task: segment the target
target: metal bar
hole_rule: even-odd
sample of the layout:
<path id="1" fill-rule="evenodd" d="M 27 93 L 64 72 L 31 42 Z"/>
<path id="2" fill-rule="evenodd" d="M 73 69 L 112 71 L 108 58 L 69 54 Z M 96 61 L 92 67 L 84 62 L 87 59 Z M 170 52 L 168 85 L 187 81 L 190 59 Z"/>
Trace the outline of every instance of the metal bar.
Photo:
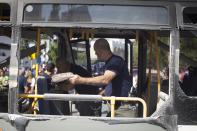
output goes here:
<path id="1" fill-rule="evenodd" d="M 69 36 L 67 35 L 69 34 L 65 34 L 67 38 L 69 48 L 71 52 L 71 60 L 73 63 L 74 65 L 76 63 L 74 57 L 74 53 L 73 52 L 71 40 Z M 59 51 L 59 47 L 58 45 L 58 49 Z"/>
<path id="2" fill-rule="evenodd" d="M 111 116 L 112 118 L 115 117 L 115 103 L 116 99 L 115 96 L 113 96 L 108 99 L 112 102 L 110 102 L 111 106 Z"/>
<path id="3" fill-rule="evenodd" d="M 125 39 L 125 55 L 124 53 L 125 57 L 125 61 L 127 65 L 128 68 L 128 48 L 129 40 L 127 39 Z"/>
<path id="4" fill-rule="evenodd" d="M 45 100 L 64 100 L 79 101 L 89 101 L 102 100 L 102 96 L 100 95 L 78 95 L 74 94 L 76 95 L 72 94 L 52 94 L 46 93 L 42 95 L 26 94 L 20 94 L 18 95 L 19 97 L 30 98 L 47 99 Z"/>
<path id="5" fill-rule="evenodd" d="M 130 75 L 132 79 L 131 78 L 131 83 L 133 86 L 133 43 L 130 41 L 129 40 L 130 46 Z"/>
<path id="6" fill-rule="evenodd" d="M 17 21 L 17 9 L 18 1 L 14 0 L 11 5 L 12 6 L 11 15 L 11 20 L 13 27 L 12 26 L 11 41 L 11 45 L 10 58 L 9 75 L 9 85 L 8 102 L 8 113 L 12 114 L 16 114 L 18 113 L 17 102 L 17 95 L 18 91 L 17 84 L 18 64 L 19 64 L 18 62 L 19 58 L 18 60 L 19 53 L 17 49 L 18 49 L 18 44 L 20 40 L 21 34 L 21 29 L 18 24 Z"/>
<path id="7" fill-rule="evenodd" d="M 158 87 L 158 98 L 159 100 L 159 95 L 161 88 L 161 84 L 160 75 L 160 71 L 159 58 L 159 50 L 157 36 L 156 30 L 154 33 L 154 40 L 156 51 L 156 61 L 157 73 Z"/>
<path id="8" fill-rule="evenodd" d="M 138 41 L 137 39 L 138 43 L 138 82 L 137 91 L 137 95 L 139 98 L 144 90 L 145 90 L 146 86 L 146 64 L 147 48 L 147 42 L 146 35 L 144 31 L 140 31 L 136 34 L 138 34 Z"/>
<path id="9" fill-rule="evenodd" d="M 18 97 L 29 98 L 33 98 L 44 99 L 44 95 L 40 95 L 36 94 L 38 95 L 30 94 L 19 94 Z"/>
<path id="10" fill-rule="evenodd" d="M 113 102 L 113 100 L 118 101 L 138 101 L 142 103 L 143 107 L 143 117 L 146 117 L 147 115 L 147 107 L 146 103 L 142 98 L 136 97 L 102 97 L 103 100 L 109 100 Z M 113 116 L 115 116 L 115 114 L 111 114 L 111 118 Z M 111 113 L 115 111 L 112 111 L 113 108 L 111 108 Z M 112 103 L 111 106 L 113 105 L 114 106 L 113 104 L 115 103 Z"/>
<path id="11" fill-rule="evenodd" d="M 91 74 L 92 72 L 91 65 L 91 61 L 90 50 L 90 46 L 89 39 L 88 39 L 84 42 L 86 42 L 86 49 L 87 63 L 87 69 Z"/>
<path id="12" fill-rule="evenodd" d="M 71 22 L 57 23 L 53 22 L 55 23 L 50 22 L 46 23 L 40 22 L 23 22 L 22 25 L 24 26 L 39 27 L 37 26 L 42 27 L 62 27 L 69 28 L 67 27 L 73 28 L 77 27 L 86 28 L 114 28 L 116 25 L 116 29 L 137 29 L 142 30 L 140 29 L 145 30 L 170 30 L 171 28 L 170 26 L 166 25 L 150 25 L 128 24 L 130 25 L 126 24 L 117 24 L 101 23 L 76 23 L 78 24 Z M 82 34 L 82 38 L 81 36 L 80 39 L 85 39 L 85 34 Z M 117 37 L 118 39 L 118 36 Z"/>
<path id="13" fill-rule="evenodd" d="M 102 96 L 98 95 L 77 95 L 73 94 L 75 95 L 71 94 L 44 94 L 44 99 L 49 100 L 64 100 L 79 101 L 97 101 L 102 100 Z"/>
<path id="14" fill-rule="evenodd" d="M 38 59 L 40 50 L 40 44 L 41 40 L 40 35 L 41 30 L 39 27 L 37 30 L 37 38 L 36 42 L 37 40 L 36 45 L 36 59 Z M 39 71 L 38 67 L 39 68 L 38 60 L 36 63 L 36 72 L 35 77 L 37 82 L 38 74 L 38 69 Z M 35 88 L 35 92 L 34 92 L 36 96 L 38 93 L 38 88 L 37 83 L 36 81 Z M 37 103 L 37 98 L 34 98 L 34 104 L 35 102 L 34 107 Z M 36 114 L 36 112 L 34 109 L 34 114 Z"/>
<path id="15" fill-rule="evenodd" d="M 111 102 L 111 117 L 114 117 L 115 115 L 115 101 L 138 101 L 142 103 L 143 107 L 143 117 L 146 117 L 147 115 L 147 107 L 146 103 L 143 99 L 136 97 L 117 97 L 113 96 L 109 97 L 103 97 L 100 95 L 81 95 L 65 94 L 49 94 L 47 93 L 43 95 L 26 94 L 20 94 L 18 95 L 19 97 L 30 98 L 44 99 L 49 100 L 64 100 L 69 101 L 67 100 L 74 101 L 93 101 L 110 100 Z"/>
<path id="16" fill-rule="evenodd" d="M 150 38 L 151 36 L 149 43 L 150 52 L 149 53 L 149 66 L 148 71 L 149 69 L 148 74 L 148 83 L 147 87 L 148 89 L 147 104 L 149 108 L 148 107 L 148 112 L 151 112 L 149 111 L 150 107 L 150 102 L 151 92 L 151 88 L 152 74 L 151 72 L 152 68 L 152 54 L 153 48 L 152 44 L 154 43 L 153 34 L 151 31 Z"/>
<path id="17" fill-rule="evenodd" d="M 180 45 L 179 40 L 180 42 L 179 37 L 180 37 L 179 34 L 179 30 L 177 29 L 175 29 L 171 31 L 170 34 L 170 53 L 169 68 L 169 96 L 173 98 L 173 102 L 174 102 L 175 92 L 176 92 L 175 89 L 176 89 L 175 87 L 177 86 L 176 83 L 178 80 L 179 79 L 175 77 L 179 76 L 179 72 L 178 71 L 179 67 L 179 63 L 175 63 L 177 62 L 176 58 L 177 60 L 176 56 L 177 57 L 179 58 L 180 57 L 176 55 L 176 51 L 179 50 L 180 50 Z M 174 104 L 176 103 L 172 103 Z"/>
<path id="18" fill-rule="evenodd" d="M 147 59 L 146 61 L 147 55 L 147 33 L 144 31 L 139 31 L 138 47 L 138 79 L 137 92 L 137 96 L 140 97 L 142 96 L 142 94 L 146 89 L 146 63 Z M 142 105 L 139 105 L 138 116 L 142 116 Z"/>
<path id="19" fill-rule="evenodd" d="M 40 50 L 40 46 L 41 40 L 40 36 L 41 30 L 39 27 L 37 30 L 37 34 L 36 47 L 36 57 L 38 60 Z M 38 61 L 36 64 L 36 79 L 38 76 Z M 35 88 L 35 92 L 37 95 L 37 88 Z"/>

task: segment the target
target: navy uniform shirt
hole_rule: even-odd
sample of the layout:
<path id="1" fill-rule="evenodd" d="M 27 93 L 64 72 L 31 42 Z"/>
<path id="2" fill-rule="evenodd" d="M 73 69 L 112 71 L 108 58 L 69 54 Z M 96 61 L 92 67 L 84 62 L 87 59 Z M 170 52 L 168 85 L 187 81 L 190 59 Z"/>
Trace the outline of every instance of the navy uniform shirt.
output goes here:
<path id="1" fill-rule="evenodd" d="M 129 75 L 128 68 L 123 58 L 119 57 L 121 56 L 111 55 L 113 56 L 106 61 L 105 70 L 109 70 L 114 72 L 116 73 L 116 77 L 113 79 L 112 79 L 111 83 L 112 87 L 112 91 L 111 96 L 115 96 L 117 97 L 124 96 L 124 97 L 128 96 L 128 92 L 130 91 L 131 85 L 130 80 L 131 82 L 130 78 L 131 79 Z"/>

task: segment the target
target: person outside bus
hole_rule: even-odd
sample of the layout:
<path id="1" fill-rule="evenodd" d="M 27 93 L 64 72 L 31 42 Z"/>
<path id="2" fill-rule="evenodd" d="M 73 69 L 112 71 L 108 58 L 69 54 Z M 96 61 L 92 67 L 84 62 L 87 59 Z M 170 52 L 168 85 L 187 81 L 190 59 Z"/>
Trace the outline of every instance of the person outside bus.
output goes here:
<path id="1" fill-rule="evenodd" d="M 49 93 L 51 89 L 53 89 L 54 88 L 52 84 L 51 83 L 51 77 L 54 73 L 55 68 L 55 64 L 54 64 L 50 62 L 48 63 L 47 64 L 45 68 L 47 69 L 42 73 L 40 73 L 40 75 L 37 80 L 38 89 L 38 93 L 40 94 Z M 49 110 L 50 104 L 49 106 L 50 101 L 44 100 L 40 100 L 42 99 L 38 100 L 39 106 L 39 114 L 49 114 L 53 111 L 50 112 L 50 108 Z"/>
<path id="2" fill-rule="evenodd" d="M 93 77 L 83 77 L 76 74 L 72 77 L 69 80 L 70 83 L 76 85 L 82 84 L 89 85 L 105 86 L 110 84 L 111 82 L 112 90 L 111 95 L 109 96 L 114 96 L 119 97 L 124 96 L 128 96 L 129 90 L 130 92 L 131 85 L 130 81 L 131 79 L 129 75 L 128 68 L 125 63 L 124 59 L 118 56 L 113 54 L 110 48 L 108 41 L 105 39 L 99 39 L 95 41 L 94 47 L 95 53 L 100 61 L 105 61 L 105 69 L 104 74 L 99 76 Z M 121 103 L 120 102 L 116 102 L 115 109 L 118 109 Z"/>
<path id="3" fill-rule="evenodd" d="M 35 85 L 35 76 L 34 78 L 33 74 L 31 70 L 27 70 L 26 73 L 26 82 L 25 86 L 24 93 L 30 93 L 30 94 L 34 93 Z"/>
<path id="4" fill-rule="evenodd" d="M 5 75 L 5 73 L 3 69 L 0 69 L 0 89 L 7 89 L 8 87 L 8 83 L 9 79 L 7 75 Z"/>

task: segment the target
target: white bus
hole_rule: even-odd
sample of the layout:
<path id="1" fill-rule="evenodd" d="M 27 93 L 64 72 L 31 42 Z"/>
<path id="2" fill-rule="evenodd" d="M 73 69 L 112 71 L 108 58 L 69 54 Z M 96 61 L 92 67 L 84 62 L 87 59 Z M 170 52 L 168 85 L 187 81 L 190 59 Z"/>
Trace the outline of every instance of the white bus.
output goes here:
<path id="1" fill-rule="evenodd" d="M 40 0 L 0 0 L 0 36 L 6 36 L 11 38 L 10 62 L 3 63 L 0 67 L 9 66 L 9 89 L 6 91 L 1 91 L 2 100 L 0 100 L 0 131 L 21 131 L 44 130 L 52 131 L 57 130 L 61 131 L 66 130 L 71 130 L 75 131 L 80 130 L 110 130 L 117 131 L 115 130 L 162 131 L 171 131 L 196 130 L 197 118 L 197 100 L 195 94 L 190 93 L 196 91 L 188 86 L 187 90 L 180 87 L 180 69 L 186 65 L 195 67 L 197 64 L 196 52 L 197 32 L 197 0 L 107 0 Z M 82 66 L 91 73 L 93 61 L 90 49 L 90 43 L 98 38 L 115 39 L 120 41 L 125 46 L 121 46 L 121 53 L 124 52 L 124 59 L 127 63 L 132 77 L 137 74 L 138 77 L 137 82 L 136 93 L 132 96 L 126 98 L 112 97 L 105 97 L 98 95 L 50 94 L 49 92 L 41 92 L 44 94 L 39 94 L 38 86 L 36 83 L 34 94 L 19 94 L 19 80 L 18 82 L 19 72 L 23 59 L 29 59 L 31 68 L 35 67 L 35 73 L 36 81 L 39 77 L 39 64 L 46 62 L 40 61 L 39 57 L 41 50 L 44 55 L 49 55 L 49 60 L 54 61 L 57 56 L 66 56 L 67 61 L 78 64 Z M 66 115 L 62 114 L 56 115 L 49 115 L 41 114 L 37 108 L 33 108 L 33 113 L 28 114 L 19 112 L 18 98 L 32 99 L 33 107 L 37 106 L 40 99 L 45 101 L 52 100 L 70 101 L 72 107 L 74 101 L 111 101 L 111 109 L 112 113 L 111 117 L 100 116 L 90 117 Z M 128 106 L 135 105 L 136 109 L 132 118 L 128 116 L 118 116 L 112 104 L 115 101 L 127 101 Z M 165 83 L 165 90 L 162 84 L 163 78 L 161 71 L 165 66 L 169 69 L 167 85 Z M 51 44 L 41 43 L 42 40 L 47 40 Z M 155 72 L 151 73 L 154 68 Z M 30 42 L 33 46 L 29 46 Z M 44 110 L 49 110 L 45 107 Z"/>

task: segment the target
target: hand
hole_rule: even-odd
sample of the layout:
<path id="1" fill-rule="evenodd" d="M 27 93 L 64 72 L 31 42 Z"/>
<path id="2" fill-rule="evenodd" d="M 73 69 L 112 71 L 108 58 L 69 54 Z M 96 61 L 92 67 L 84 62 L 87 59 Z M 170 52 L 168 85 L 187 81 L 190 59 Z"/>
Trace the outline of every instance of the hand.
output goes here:
<path id="1" fill-rule="evenodd" d="M 71 78 L 70 77 L 68 81 L 71 83 L 69 84 L 77 85 L 75 84 L 79 83 L 80 76 L 78 75 L 73 75 Z"/>
<path id="2" fill-rule="evenodd" d="M 104 96 L 105 90 L 101 90 L 98 94 L 99 95 Z"/>

